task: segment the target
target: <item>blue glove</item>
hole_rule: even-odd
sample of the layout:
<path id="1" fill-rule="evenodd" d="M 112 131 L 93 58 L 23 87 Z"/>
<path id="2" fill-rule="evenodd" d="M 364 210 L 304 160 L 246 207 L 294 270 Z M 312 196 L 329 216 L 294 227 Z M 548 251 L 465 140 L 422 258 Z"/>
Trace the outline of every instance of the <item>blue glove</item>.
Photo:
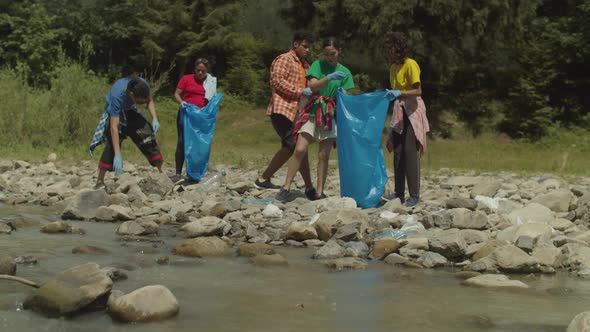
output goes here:
<path id="1" fill-rule="evenodd" d="M 160 125 L 157 119 L 158 118 L 154 118 L 152 121 L 152 126 L 154 134 L 155 134 L 159 131 L 160 127 Z"/>
<path id="2" fill-rule="evenodd" d="M 183 101 L 180 103 L 181 108 L 185 108 L 188 107 L 189 104 L 187 102 Z"/>
<path id="3" fill-rule="evenodd" d="M 121 154 L 119 153 L 120 154 L 115 154 L 113 165 L 113 168 L 116 176 L 118 176 L 122 174 L 123 170 L 123 162 Z"/>
<path id="4" fill-rule="evenodd" d="M 395 100 L 396 99 L 401 96 L 401 91 L 399 90 L 390 90 L 388 89 L 385 96 L 387 98 L 391 101 Z"/>
<path id="5" fill-rule="evenodd" d="M 339 71 L 335 71 L 335 72 L 328 74 L 327 77 L 329 81 L 336 80 L 341 80 L 345 78 L 346 76 L 347 75 L 343 72 Z"/>
<path id="6" fill-rule="evenodd" d="M 302 92 L 302 96 L 306 97 L 310 97 L 311 96 L 313 92 L 312 91 L 309 87 L 305 87 L 307 88 L 304 88 Z"/>

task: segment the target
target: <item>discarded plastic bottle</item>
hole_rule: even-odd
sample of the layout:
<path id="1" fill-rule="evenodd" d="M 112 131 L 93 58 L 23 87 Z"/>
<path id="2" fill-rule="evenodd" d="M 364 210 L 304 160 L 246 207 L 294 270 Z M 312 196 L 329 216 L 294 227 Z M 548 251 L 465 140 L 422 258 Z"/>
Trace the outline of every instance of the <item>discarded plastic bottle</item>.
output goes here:
<path id="1" fill-rule="evenodd" d="M 391 229 L 387 229 L 380 233 L 375 237 L 375 240 L 379 240 L 387 238 L 392 238 L 398 240 L 403 239 L 407 237 L 407 233 L 405 230 L 397 229 L 389 228 Z"/>
<path id="2" fill-rule="evenodd" d="M 221 184 L 220 182 L 221 187 L 224 187 L 225 186 L 227 182 L 226 181 L 227 178 L 226 177 L 227 174 L 225 169 L 226 168 L 222 169 L 221 174 Z"/>
<path id="3" fill-rule="evenodd" d="M 201 188 L 205 191 L 213 191 L 219 189 L 221 185 L 222 179 L 222 175 L 217 172 L 213 172 L 201 180 Z"/>

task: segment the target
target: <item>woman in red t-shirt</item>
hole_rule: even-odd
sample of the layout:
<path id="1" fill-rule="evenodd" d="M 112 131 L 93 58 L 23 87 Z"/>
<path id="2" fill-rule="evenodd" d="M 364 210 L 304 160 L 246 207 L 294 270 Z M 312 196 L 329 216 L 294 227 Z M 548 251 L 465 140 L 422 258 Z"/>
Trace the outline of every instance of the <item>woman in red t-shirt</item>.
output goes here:
<path id="1" fill-rule="evenodd" d="M 214 79 L 214 77 L 208 75 L 209 65 L 208 59 L 200 58 L 195 61 L 193 74 L 184 75 L 179 81 L 174 94 L 175 100 L 180 104 L 184 102 L 195 105 L 200 108 L 206 107 L 208 101 L 205 95 L 209 95 L 205 88 L 206 84 L 206 80 Z M 177 145 L 175 154 L 176 170 L 176 174 L 170 178 L 175 184 L 183 180 L 181 175 L 183 166 L 185 160 L 184 149 L 183 124 L 182 123 L 181 109 L 180 107 L 177 116 Z"/>

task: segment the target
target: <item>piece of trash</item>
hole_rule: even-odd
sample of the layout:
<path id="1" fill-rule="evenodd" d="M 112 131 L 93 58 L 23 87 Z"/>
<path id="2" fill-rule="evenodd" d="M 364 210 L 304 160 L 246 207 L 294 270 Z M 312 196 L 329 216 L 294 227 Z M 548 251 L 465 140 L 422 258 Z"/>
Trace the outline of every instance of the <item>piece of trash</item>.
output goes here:
<path id="1" fill-rule="evenodd" d="M 389 211 L 384 211 L 380 213 L 379 217 L 385 219 L 392 219 L 398 216 L 400 214 L 398 213 L 397 213 Z"/>
<path id="2" fill-rule="evenodd" d="M 320 215 L 321 214 L 316 213 L 312 218 L 308 224 L 311 225 L 312 225 L 319 219 Z"/>

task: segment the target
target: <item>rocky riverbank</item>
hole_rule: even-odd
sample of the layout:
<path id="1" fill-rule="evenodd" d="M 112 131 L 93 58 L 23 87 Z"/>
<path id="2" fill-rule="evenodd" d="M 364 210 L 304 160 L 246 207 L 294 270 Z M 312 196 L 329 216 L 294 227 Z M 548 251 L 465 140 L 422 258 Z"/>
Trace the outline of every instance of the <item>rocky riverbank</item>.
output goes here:
<path id="1" fill-rule="evenodd" d="M 554 176 L 520 176 L 508 173 L 459 175 L 445 169 L 422 179 L 422 202 L 414 208 L 406 208 L 397 199 L 374 209 L 358 209 L 354 200 L 338 197 L 339 180 L 337 174 L 328 177 L 327 192 L 329 198 L 311 202 L 295 191 L 291 202 L 285 204 L 272 201 L 275 192 L 258 190 L 252 184 L 258 172 L 229 168 L 225 185 L 219 188 L 204 188 L 199 184 L 174 185 L 167 177 L 155 173 L 153 169 L 126 164 L 124 174 L 117 178 L 107 177 L 106 190 L 93 190 L 96 174 L 95 163 L 85 163 L 79 166 L 58 166 L 53 155 L 48 163 L 35 165 L 20 161 L 0 160 L 0 201 L 6 204 L 36 204 L 60 211 L 63 221 L 33 224 L 25 220 L 0 220 L 0 241 L 10 241 L 11 234 L 23 227 L 39 227 L 40 231 L 83 234 L 85 228 L 69 225 L 68 220 L 113 223 L 113 236 L 127 239 L 165 242 L 172 237 L 187 238 L 171 248 L 169 254 L 196 257 L 240 255 L 250 257 L 253 264 L 264 266 L 288 266 L 288 258 L 274 253 L 278 246 L 317 248 L 310 259 L 322 260 L 327 267 L 337 271 L 367 268 L 369 260 L 410 268 L 433 268 L 453 266 L 462 270 L 457 274 L 467 286 L 488 287 L 529 288 L 526 283 L 509 279 L 509 273 L 550 274 L 562 269 L 570 271 L 573 278 L 590 277 L 590 178 L 565 179 Z M 146 321 L 171 317 L 179 311 L 179 303 L 164 286 L 154 285 L 123 295 L 112 290 L 117 270 L 90 263 L 64 271 L 54 279 L 44 283 L 26 303 L 26 307 L 54 316 L 74 314 L 90 307 L 108 307 L 113 317 L 125 321 Z M 52 302 L 42 296 L 60 294 L 79 294 L 79 300 L 48 308 L 43 305 Z M 18 275 L 12 258 L 0 257 L 0 274 Z M 162 309 L 145 304 L 157 298 L 167 298 Z M 168 257 L 159 257 L 157 264 L 166 264 Z M 103 248 L 85 247 L 78 250 L 95 251 Z"/>

